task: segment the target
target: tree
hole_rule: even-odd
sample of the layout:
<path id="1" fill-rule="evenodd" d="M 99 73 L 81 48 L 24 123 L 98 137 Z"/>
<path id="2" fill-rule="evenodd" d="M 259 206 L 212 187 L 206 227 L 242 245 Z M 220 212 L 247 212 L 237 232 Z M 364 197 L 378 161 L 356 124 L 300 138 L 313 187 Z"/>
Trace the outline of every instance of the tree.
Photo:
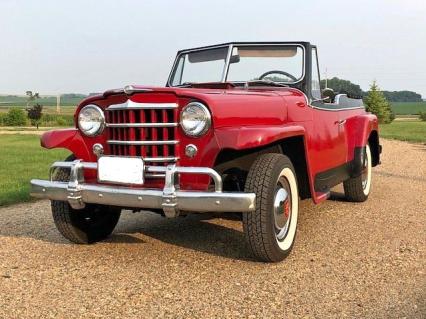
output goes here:
<path id="1" fill-rule="evenodd" d="M 27 99 L 27 108 L 28 108 L 30 103 L 35 100 L 39 98 L 39 93 L 34 93 L 34 95 L 32 91 L 26 91 L 26 94 L 28 98 Z"/>
<path id="2" fill-rule="evenodd" d="M 395 102 L 422 102 L 422 96 L 416 92 L 404 90 L 402 91 L 383 91 L 383 93 L 388 101 Z"/>
<path id="3" fill-rule="evenodd" d="M 28 118 L 30 119 L 32 125 L 37 127 L 38 130 L 40 122 L 41 121 L 42 113 L 43 106 L 37 103 L 38 104 L 36 104 L 30 108 L 28 108 L 26 109 Z"/>
<path id="4" fill-rule="evenodd" d="M 365 102 L 367 111 L 368 111 L 376 115 L 380 123 L 390 123 L 394 118 L 390 103 L 389 102 L 381 91 L 376 82 L 377 81 L 373 81 L 367 96 L 366 95 Z"/>
<path id="5" fill-rule="evenodd" d="M 340 79 L 336 77 L 327 80 L 327 86 L 337 93 L 345 93 L 351 96 L 356 97 L 365 97 L 368 93 L 363 91 L 359 85 L 347 80 Z M 402 91 L 382 91 L 387 100 L 391 102 L 422 102 L 423 100 L 421 95 L 415 92 L 411 91 L 404 90 Z M 321 88 L 324 89 L 326 81 L 321 79 Z"/>
<path id="6" fill-rule="evenodd" d="M 361 98 L 364 94 L 364 93 L 359 85 L 353 83 L 347 80 L 340 79 L 336 77 L 334 77 L 328 80 L 327 81 L 327 87 L 333 89 L 334 92 L 339 93 L 348 94 L 348 95 Z M 321 80 L 321 88 L 325 88 L 325 80 Z"/>

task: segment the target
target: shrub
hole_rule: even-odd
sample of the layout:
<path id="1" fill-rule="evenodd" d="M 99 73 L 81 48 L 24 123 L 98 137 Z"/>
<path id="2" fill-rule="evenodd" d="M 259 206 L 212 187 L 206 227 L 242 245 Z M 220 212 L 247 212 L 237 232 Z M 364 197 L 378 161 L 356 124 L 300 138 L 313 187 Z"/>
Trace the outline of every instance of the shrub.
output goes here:
<path id="1" fill-rule="evenodd" d="M 5 126 L 5 118 L 7 114 L 5 113 L 0 113 L 0 126 Z"/>
<path id="2" fill-rule="evenodd" d="M 420 111 L 419 114 L 419 116 L 420 120 L 425 121 L 426 121 L 426 111 L 424 112 Z"/>
<path id="3" fill-rule="evenodd" d="M 63 117 L 57 117 L 56 120 L 56 124 L 59 126 L 66 126 L 67 122 L 66 121 Z"/>
<path id="4" fill-rule="evenodd" d="M 4 119 L 4 125 L 9 126 L 25 126 L 27 123 L 26 115 L 24 111 L 22 109 L 16 108 L 11 108 L 7 113 Z"/>

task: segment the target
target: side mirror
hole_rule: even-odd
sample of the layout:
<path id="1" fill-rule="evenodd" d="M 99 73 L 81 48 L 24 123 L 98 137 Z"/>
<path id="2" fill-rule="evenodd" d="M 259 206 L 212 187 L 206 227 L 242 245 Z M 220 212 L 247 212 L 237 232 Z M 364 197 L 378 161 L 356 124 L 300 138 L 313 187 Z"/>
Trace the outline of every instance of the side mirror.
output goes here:
<path id="1" fill-rule="evenodd" d="M 237 47 L 234 47 L 232 51 L 232 54 L 231 54 L 229 63 L 232 64 L 232 63 L 236 63 L 240 62 L 240 58 L 239 51 Z"/>
<path id="2" fill-rule="evenodd" d="M 228 63 L 233 64 L 231 63 L 236 63 L 240 62 L 240 56 L 238 55 L 232 55 L 230 58 L 230 62 Z"/>
<path id="3" fill-rule="evenodd" d="M 324 100 L 330 103 L 333 103 L 336 95 L 333 89 L 329 88 L 326 88 L 322 90 L 323 101 Z"/>

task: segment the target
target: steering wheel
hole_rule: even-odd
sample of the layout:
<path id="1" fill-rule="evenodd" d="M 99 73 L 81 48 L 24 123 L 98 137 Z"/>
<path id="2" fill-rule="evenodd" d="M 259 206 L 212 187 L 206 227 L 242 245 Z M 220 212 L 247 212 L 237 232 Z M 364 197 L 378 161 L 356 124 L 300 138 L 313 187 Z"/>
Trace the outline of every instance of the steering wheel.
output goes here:
<path id="1" fill-rule="evenodd" d="M 279 70 L 273 70 L 263 73 L 259 78 L 259 80 L 262 80 L 269 75 L 274 74 L 278 74 L 283 75 L 289 78 L 294 81 L 297 81 L 297 78 L 291 74 L 287 72 Z"/>

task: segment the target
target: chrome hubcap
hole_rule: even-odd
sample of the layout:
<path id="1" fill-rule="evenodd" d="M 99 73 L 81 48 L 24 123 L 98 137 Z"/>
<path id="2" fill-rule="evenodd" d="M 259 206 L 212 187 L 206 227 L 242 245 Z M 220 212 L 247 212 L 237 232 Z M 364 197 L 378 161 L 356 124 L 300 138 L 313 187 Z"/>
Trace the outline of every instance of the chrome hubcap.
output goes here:
<path id="1" fill-rule="evenodd" d="M 289 194 L 289 186 L 287 181 L 281 181 L 281 179 L 278 183 L 277 188 L 275 195 L 274 202 L 274 217 L 275 231 L 277 239 L 280 240 L 284 239 L 287 234 L 290 222 L 291 216 L 291 200 Z"/>

